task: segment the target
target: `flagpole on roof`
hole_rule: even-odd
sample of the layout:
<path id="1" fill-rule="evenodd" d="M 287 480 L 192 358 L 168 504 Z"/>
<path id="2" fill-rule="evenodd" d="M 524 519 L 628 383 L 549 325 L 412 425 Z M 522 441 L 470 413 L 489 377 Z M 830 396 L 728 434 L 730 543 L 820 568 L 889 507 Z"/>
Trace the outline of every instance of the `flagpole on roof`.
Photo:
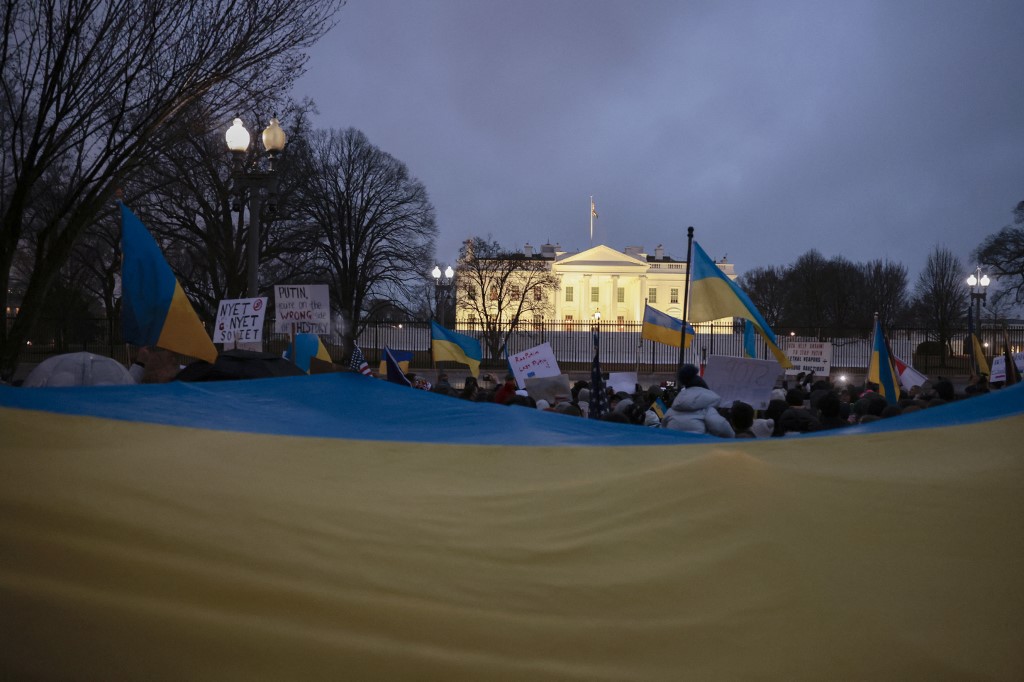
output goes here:
<path id="1" fill-rule="evenodd" d="M 592 194 L 590 197 L 590 246 L 593 247 L 593 224 L 594 218 L 597 214 Z"/>
<path id="2" fill-rule="evenodd" d="M 686 329 L 688 318 L 689 287 L 691 271 L 692 247 L 693 241 L 694 229 L 691 225 L 687 231 L 687 239 L 686 272 L 684 280 L 683 308 L 679 355 L 678 362 L 678 370 L 685 364 Z"/>

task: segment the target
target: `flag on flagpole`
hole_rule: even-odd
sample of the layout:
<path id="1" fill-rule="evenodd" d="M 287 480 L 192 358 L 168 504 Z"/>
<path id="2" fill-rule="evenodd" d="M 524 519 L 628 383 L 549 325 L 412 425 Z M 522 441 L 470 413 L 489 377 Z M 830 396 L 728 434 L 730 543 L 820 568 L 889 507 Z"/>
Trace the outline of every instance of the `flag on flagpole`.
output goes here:
<path id="1" fill-rule="evenodd" d="M 294 341 L 289 346 L 284 356 L 290 360 L 300 369 L 306 373 L 310 372 L 311 357 L 327 362 L 333 362 L 327 350 L 318 335 L 311 333 L 300 333 L 295 335 Z"/>
<path id="2" fill-rule="evenodd" d="M 683 327 L 683 322 L 663 312 L 656 309 L 645 303 L 645 307 L 642 328 L 641 338 L 661 343 L 678 348 L 681 341 L 681 331 Z M 685 347 L 689 348 L 695 335 L 694 328 L 686 322 L 686 336 Z"/>
<path id="3" fill-rule="evenodd" d="M 756 359 L 757 358 L 755 337 L 755 332 L 753 324 L 750 320 L 744 320 L 744 353 L 745 357 Z"/>
<path id="4" fill-rule="evenodd" d="M 217 351 L 210 337 L 174 275 L 155 240 L 137 216 L 121 202 L 122 234 L 122 321 L 124 342 L 140 346 L 155 346 L 213 363 L 217 357 Z"/>
<path id="5" fill-rule="evenodd" d="M 747 295 L 740 287 L 727 277 L 696 241 L 694 241 L 689 277 L 690 303 L 689 322 L 706 322 L 728 317 L 739 317 L 750 321 L 782 367 L 791 368 L 792 364 L 777 344 L 775 335 Z"/>
<path id="6" fill-rule="evenodd" d="M 400 364 L 399 360 L 395 357 L 394 352 L 389 348 L 385 347 L 384 352 L 385 357 L 386 373 L 387 381 L 405 386 L 411 387 L 412 384 L 405 374 Z"/>
<path id="7" fill-rule="evenodd" d="M 599 336 L 596 330 L 593 333 L 594 355 L 592 364 L 590 393 L 589 412 L 588 417 L 592 419 L 600 419 L 608 410 L 609 404 L 601 369 L 599 357 Z"/>
<path id="8" fill-rule="evenodd" d="M 968 353 L 971 359 L 971 369 L 973 374 L 979 377 L 983 375 L 987 378 L 990 374 L 990 370 L 981 345 L 975 330 L 972 312 L 968 307 Z"/>
<path id="9" fill-rule="evenodd" d="M 352 370 L 367 376 L 372 376 L 372 372 L 360 348 L 355 344 L 351 357 L 349 365 Z"/>
<path id="10" fill-rule="evenodd" d="M 651 405 L 651 408 L 656 414 L 660 419 L 664 418 L 666 411 L 667 413 L 668 408 L 664 401 L 661 397 L 657 397 Z"/>
<path id="11" fill-rule="evenodd" d="M 900 398 L 900 390 L 896 372 L 892 357 L 879 320 L 876 315 L 872 351 L 867 374 L 867 381 L 877 384 L 879 394 L 886 399 L 889 404 L 896 404 Z"/>
<path id="12" fill-rule="evenodd" d="M 599 216 L 594 203 L 593 197 L 591 197 L 591 217 L 595 219 L 597 219 Z"/>
<path id="13" fill-rule="evenodd" d="M 916 386 L 922 386 L 928 381 L 927 377 L 902 360 L 894 354 L 892 357 L 902 388 L 906 389 L 910 389 Z"/>
<path id="14" fill-rule="evenodd" d="M 447 360 L 467 365 L 472 376 L 478 376 L 482 355 L 481 345 L 478 339 L 445 328 L 431 319 L 431 345 L 433 362 Z"/>
<path id="15" fill-rule="evenodd" d="M 403 374 L 409 372 L 410 363 L 414 355 L 413 351 L 390 349 L 391 356 L 397 363 L 400 370 Z M 379 376 L 387 377 L 387 370 L 386 357 L 382 356 L 378 370 Z"/>

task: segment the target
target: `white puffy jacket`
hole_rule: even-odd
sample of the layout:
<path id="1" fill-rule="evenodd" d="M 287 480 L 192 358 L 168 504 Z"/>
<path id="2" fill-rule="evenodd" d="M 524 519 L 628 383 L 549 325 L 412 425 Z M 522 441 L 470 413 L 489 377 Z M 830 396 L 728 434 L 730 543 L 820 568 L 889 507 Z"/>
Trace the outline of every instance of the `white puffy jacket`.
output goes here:
<path id="1" fill-rule="evenodd" d="M 662 421 L 663 427 L 693 433 L 706 433 L 725 438 L 732 438 L 735 434 L 729 422 L 715 409 L 722 399 L 711 390 L 697 386 L 683 389 L 675 399 Z"/>

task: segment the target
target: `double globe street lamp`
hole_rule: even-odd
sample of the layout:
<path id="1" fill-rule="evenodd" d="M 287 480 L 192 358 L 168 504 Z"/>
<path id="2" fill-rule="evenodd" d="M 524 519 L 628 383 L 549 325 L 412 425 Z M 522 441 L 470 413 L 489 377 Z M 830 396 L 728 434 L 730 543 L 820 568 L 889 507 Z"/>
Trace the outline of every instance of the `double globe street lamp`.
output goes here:
<path id="1" fill-rule="evenodd" d="M 979 340 L 981 335 L 981 307 L 987 304 L 987 289 L 991 281 L 987 274 L 983 274 L 979 265 L 974 273 L 970 274 L 966 281 L 967 284 L 970 288 L 970 295 L 976 311 L 975 317 L 977 325 L 977 332 Z"/>
<path id="2" fill-rule="evenodd" d="M 449 326 L 445 316 L 445 309 L 446 303 L 451 297 L 452 290 L 454 286 L 454 270 L 449 264 L 443 273 L 438 265 L 435 265 L 431 273 L 435 282 L 435 297 L 438 307 L 438 316 L 440 323 L 445 326 Z"/>
<path id="3" fill-rule="evenodd" d="M 258 277 L 261 216 L 265 194 L 269 213 L 276 211 L 278 184 L 276 162 L 286 143 L 286 135 L 275 115 L 261 134 L 267 160 L 266 169 L 257 160 L 247 168 L 246 157 L 250 142 L 250 135 L 239 118 L 235 118 L 225 137 L 228 149 L 233 153 L 232 177 L 239 201 L 236 205 L 239 212 L 243 211 L 247 200 L 249 211 L 249 221 L 247 239 L 247 297 L 252 298 L 258 296 Z"/>

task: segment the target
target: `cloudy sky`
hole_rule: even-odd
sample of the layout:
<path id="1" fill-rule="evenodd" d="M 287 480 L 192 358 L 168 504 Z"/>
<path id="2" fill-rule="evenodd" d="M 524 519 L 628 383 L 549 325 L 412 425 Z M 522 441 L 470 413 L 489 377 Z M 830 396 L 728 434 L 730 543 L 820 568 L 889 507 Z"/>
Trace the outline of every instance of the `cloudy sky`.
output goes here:
<path id="1" fill-rule="evenodd" d="M 615 247 L 664 245 L 669 255 L 685 258 L 687 225 L 710 256 L 735 262 L 739 273 L 758 265 L 788 264 L 810 248 L 860 261 L 883 257 L 902 261 L 915 278 L 934 245 L 949 246 L 973 269 L 970 253 L 983 237 L 1011 222 L 1013 207 L 1024 198 L 1024 6 L 1023 2 L 881 0 L 607 1 L 544 0 L 349 0 L 335 28 L 312 50 L 309 70 L 293 95 L 316 99 L 319 128 L 360 128 L 375 145 L 402 160 L 425 185 L 438 214 L 438 261 L 453 262 L 462 239 L 490 235 L 507 247 L 554 242 L 571 252 L 589 247 L 589 198 L 593 194 L 598 213 L 593 241 Z"/>

